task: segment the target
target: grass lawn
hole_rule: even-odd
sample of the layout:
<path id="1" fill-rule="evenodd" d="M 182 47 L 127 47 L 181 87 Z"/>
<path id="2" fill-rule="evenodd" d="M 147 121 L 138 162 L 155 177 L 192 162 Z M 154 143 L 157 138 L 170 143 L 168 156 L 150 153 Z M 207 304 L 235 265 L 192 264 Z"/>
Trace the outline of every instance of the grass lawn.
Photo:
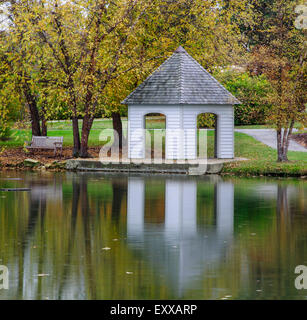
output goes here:
<path id="1" fill-rule="evenodd" d="M 236 162 L 226 164 L 223 171 L 225 173 L 243 175 L 295 175 L 299 176 L 307 175 L 307 153 L 301 152 L 288 152 L 289 163 L 276 163 L 277 154 L 275 150 L 265 145 L 251 137 L 243 133 L 235 132 L 235 153 L 236 157 L 241 157 L 251 159 L 248 161 Z M 64 146 L 72 146 L 73 140 L 71 121 L 54 121 L 48 123 L 48 136 L 64 136 Z M 103 129 L 112 129 L 112 119 L 95 119 L 89 138 L 89 146 L 102 146 L 105 142 L 98 140 Z M 11 139 L 7 141 L 0 141 L 0 147 L 20 147 L 24 146 L 24 141 L 32 139 L 30 129 L 12 129 Z M 159 129 L 164 128 L 164 122 L 159 119 L 149 119 L 146 123 L 146 128 L 151 129 Z M 213 157 L 214 143 L 214 131 L 208 131 L 208 157 Z M 123 122 L 124 133 L 127 127 L 127 121 L 124 117 Z"/>
<path id="2" fill-rule="evenodd" d="M 54 121 L 48 122 L 48 136 L 64 136 L 64 146 L 73 146 L 73 136 L 72 125 L 71 121 L 67 120 L 68 121 Z M 0 146 L 13 147 L 23 147 L 26 140 L 31 140 L 31 129 L 11 129 L 11 138 L 7 141 L 0 141 Z M 98 139 L 100 134 L 103 129 L 112 129 L 112 119 L 104 119 L 102 120 L 98 119 L 94 121 L 94 122 L 89 138 L 89 146 L 100 146 L 104 144 Z M 124 131 L 127 127 L 127 122 L 125 119 L 123 122 Z M 81 128 L 82 124 L 79 120 L 80 133 L 81 135 Z"/>
<path id="3" fill-rule="evenodd" d="M 251 160 L 247 161 L 229 163 L 224 166 L 223 173 L 231 173 L 243 175 L 261 175 L 298 176 L 307 175 L 307 153 L 289 151 L 288 156 L 289 162 L 285 163 L 280 163 L 276 162 L 277 156 L 277 151 L 265 145 L 251 137 L 243 133 L 235 132 L 235 153 L 236 157 L 243 157 Z"/>

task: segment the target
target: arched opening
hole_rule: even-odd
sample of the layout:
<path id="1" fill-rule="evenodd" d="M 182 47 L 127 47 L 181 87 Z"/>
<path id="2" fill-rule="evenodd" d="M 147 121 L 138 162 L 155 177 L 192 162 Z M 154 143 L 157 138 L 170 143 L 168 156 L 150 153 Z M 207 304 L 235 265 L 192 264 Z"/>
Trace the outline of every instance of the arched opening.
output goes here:
<path id="1" fill-rule="evenodd" d="M 206 140 L 207 158 L 217 158 L 217 115 L 213 113 L 202 113 L 197 116 L 197 157 L 202 159 L 201 149 L 202 145 Z"/>
<path id="2" fill-rule="evenodd" d="M 165 143 L 166 121 L 166 117 L 164 114 L 156 113 L 149 113 L 144 116 L 144 120 L 145 138 L 145 159 L 165 159 Z"/>

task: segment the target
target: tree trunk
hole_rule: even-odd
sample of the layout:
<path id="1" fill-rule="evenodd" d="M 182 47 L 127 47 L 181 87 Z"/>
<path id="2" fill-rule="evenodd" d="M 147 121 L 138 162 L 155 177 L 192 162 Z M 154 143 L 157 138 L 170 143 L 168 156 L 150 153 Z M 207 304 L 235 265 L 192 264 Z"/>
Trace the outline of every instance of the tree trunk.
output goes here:
<path id="1" fill-rule="evenodd" d="M 73 131 L 73 145 L 74 143 L 73 150 L 73 157 L 78 157 L 80 153 L 80 135 L 79 130 L 78 119 L 77 117 L 73 117 L 72 119 Z"/>
<path id="2" fill-rule="evenodd" d="M 41 117 L 42 121 L 41 130 L 41 135 L 43 136 L 47 136 L 47 121 L 45 117 L 45 109 L 46 108 L 42 107 Z"/>
<path id="3" fill-rule="evenodd" d="M 283 160 L 283 155 L 282 138 L 282 129 L 280 128 L 278 128 L 276 134 L 277 132 L 277 149 L 278 157 L 277 161 L 279 162 L 282 162 Z"/>
<path id="4" fill-rule="evenodd" d="M 286 162 L 288 161 L 287 154 L 283 153 L 285 152 L 283 151 L 279 154 L 278 155 L 278 160 L 276 161 L 281 162 Z"/>
<path id="5" fill-rule="evenodd" d="M 41 136 L 40 122 L 39 118 L 39 114 L 35 102 L 35 105 L 31 102 L 29 105 L 31 119 L 32 135 L 33 136 Z"/>
<path id="6" fill-rule="evenodd" d="M 286 161 L 288 161 L 287 155 L 290 141 L 290 137 L 292 134 L 293 129 L 295 121 L 292 119 L 290 123 L 290 125 L 287 131 L 287 135 L 284 147 L 284 152 L 287 159 Z"/>
<path id="7" fill-rule="evenodd" d="M 112 220 L 115 220 L 118 224 L 120 218 L 122 203 L 123 200 L 127 191 L 127 180 L 121 179 L 123 180 L 117 181 L 113 181 L 112 184 L 113 195 L 112 202 Z"/>
<path id="8" fill-rule="evenodd" d="M 114 138 L 114 143 L 116 143 L 119 147 L 119 151 L 123 150 L 122 149 L 123 143 L 123 138 L 122 123 L 120 115 L 120 113 L 116 112 L 112 112 L 113 128 L 113 130 L 117 132 L 119 141 L 118 140 L 118 145 L 116 140 L 115 142 L 115 139 L 116 138 L 118 137 L 115 137 Z"/>
<path id="9" fill-rule="evenodd" d="M 88 117 L 90 116 L 86 115 L 85 115 L 83 119 L 82 130 L 81 140 L 81 144 L 80 157 L 82 158 L 86 158 L 90 157 L 89 153 L 88 152 L 88 142 L 89 136 L 93 121 L 94 120 Z"/>
<path id="10" fill-rule="evenodd" d="M 32 132 L 32 136 L 41 136 L 40 121 L 39 113 L 38 110 L 35 96 L 32 93 L 27 83 L 24 83 L 23 88 L 23 92 L 25 96 L 26 101 L 28 105 L 30 113 Z"/>
<path id="11" fill-rule="evenodd" d="M 282 130 L 283 129 L 279 128 L 277 130 L 277 149 L 278 157 L 277 161 L 280 162 L 284 162 L 288 161 L 287 155 L 289 142 L 289 132 L 293 130 L 286 129 Z"/>
<path id="12" fill-rule="evenodd" d="M 43 136 L 47 136 L 47 122 L 44 118 L 42 121 L 42 130 L 41 135 Z"/>

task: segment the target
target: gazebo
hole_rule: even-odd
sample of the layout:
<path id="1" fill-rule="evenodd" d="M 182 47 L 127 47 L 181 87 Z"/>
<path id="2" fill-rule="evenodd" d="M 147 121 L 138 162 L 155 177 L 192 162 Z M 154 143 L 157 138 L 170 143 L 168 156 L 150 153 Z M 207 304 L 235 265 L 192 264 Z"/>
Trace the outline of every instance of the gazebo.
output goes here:
<path id="1" fill-rule="evenodd" d="M 233 105 L 241 103 L 180 46 L 172 55 L 121 103 L 128 105 L 128 159 L 145 159 L 145 118 L 146 114 L 158 113 L 166 116 L 165 159 L 197 159 L 197 118 L 200 113 L 212 113 L 216 115 L 216 157 L 222 159 L 234 159 L 234 116 Z"/>

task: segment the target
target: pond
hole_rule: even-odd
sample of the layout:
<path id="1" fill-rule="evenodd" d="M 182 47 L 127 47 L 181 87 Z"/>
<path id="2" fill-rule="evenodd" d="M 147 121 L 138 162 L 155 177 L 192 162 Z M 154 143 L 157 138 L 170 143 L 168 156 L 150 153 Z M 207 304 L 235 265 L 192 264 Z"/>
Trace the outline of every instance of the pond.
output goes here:
<path id="1" fill-rule="evenodd" d="M 29 192 L 0 192 L 0 264 L 9 267 L 9 289 L 0 289 L 0 299 L 307 299 L 307 290 L 296 290 L 294 283 L 297 276 L 294 272 L 296 265 L 307 265 L 307 184 L 302 180 L 223 178 L 219 176 L 190 177 L 184 176 L 146 176 L 111 175 L 96 173 L 31 173 L 1 172 L 0 177 L 0 188 L 30 188 Z"/>

